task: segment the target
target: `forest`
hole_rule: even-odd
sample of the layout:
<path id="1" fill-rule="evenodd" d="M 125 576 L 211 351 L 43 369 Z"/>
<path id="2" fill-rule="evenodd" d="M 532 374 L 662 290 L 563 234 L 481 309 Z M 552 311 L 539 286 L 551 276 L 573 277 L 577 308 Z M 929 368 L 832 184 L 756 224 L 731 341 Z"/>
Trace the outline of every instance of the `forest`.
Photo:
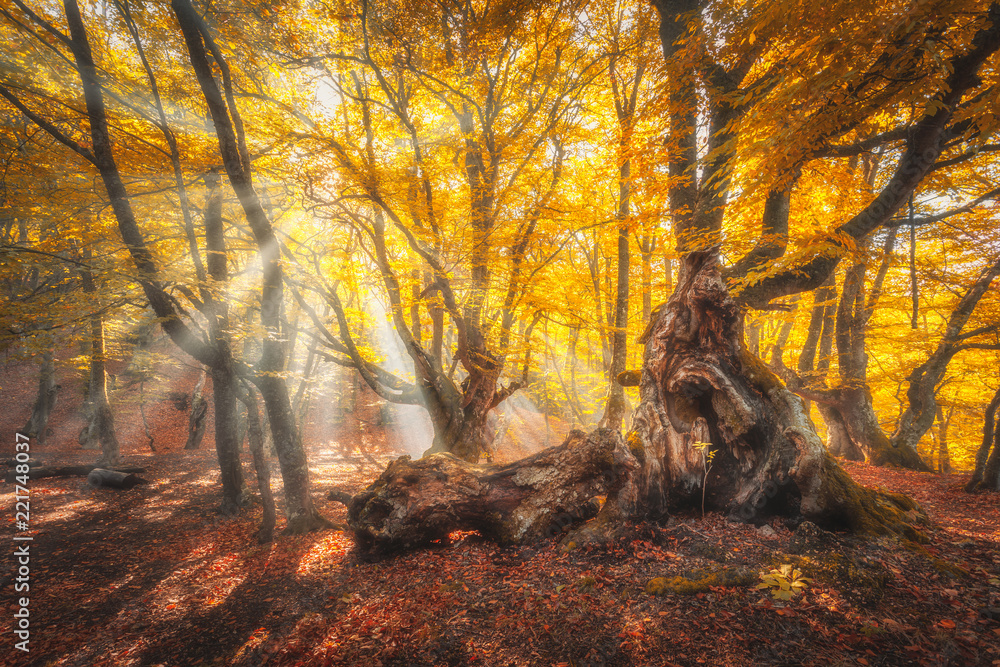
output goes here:
<path id="1" fill-rule="evenodd" d="M 0 0 L 0 316 L 0 457 L 5 461 L 0 664 L 41 666 L 610 665 L 1000 665 L 1000 2 L 985 0 L 846 1 L 617 0 Z"/>

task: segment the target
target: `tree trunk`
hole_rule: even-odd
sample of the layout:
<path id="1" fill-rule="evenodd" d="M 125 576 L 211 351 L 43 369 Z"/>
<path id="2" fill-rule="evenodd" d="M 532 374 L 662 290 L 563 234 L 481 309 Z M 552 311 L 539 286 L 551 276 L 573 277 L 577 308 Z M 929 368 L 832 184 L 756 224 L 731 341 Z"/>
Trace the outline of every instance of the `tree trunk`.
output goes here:
<path id="1" fill-rule="evenodd" d="M 238 438 L 237 399 L 235 384 L 237 380 L 233 372 L 218 368 L 212 368 L 215 436 L 215 446 L 220 469 L 223 494 L 221 508 L 222 514 L 234 514 L 249 502 L 249 494 L 245 481 L 240 455 L 240 442 Z"/>
<path id="2" fill-rule="evenodd" d="M 263 519 L 257 535 L 258 543 L 266 543 L 272 541 L 276 520 L 276 508 L 270 484 L 270 466 L 264 450 L 264 433 L 262 425 L 256 396 L 249 386 L 237 387 L 239 400 L 245 405 L 247 412 L 249 447 L 252 455 L 263 508 Z"/>
<path id="3" fill-rule="evenodd" d="M 1000 409 L 1000 389 L 998 389 L 985 410 L 982 443 L 976 454 L 975 465 L 973 473 L 965 488 L 965 492 L 973 492 L 981 490 L 1000 490 L 1000 424 L 997 419 L 997 414 Z"/>
<path id="4" fill-rule="evenodd" d="M 953 470 L 950 460 L 948 441 L 948 432 L 951 420 L 954 410 L 954 405 L 950 406 L 946 414 L 943 409 L 939 404 L 937 417 L 939 428 L 937 442 L 938 457 L 937 466 L 937 472 L 941 474 L 951 474 Z"/>
<path id="5" fill-rule="evenodd" d="M 866 385 L 841 387 L 836 391 L 839 399 L 835 406 L 842 416 L 850 437 L 864 453 L 869 464 L 877 466 L 891 466 L 926 472 L 930 471 L 929 467 L 918 454 L 916 448 L 889 439 L 882 428 L 873 407 L 871 394 Z"/>
<path id="6" fill-rule="evenodd" d="M 827 450 L 833 455 L 853 461 L 864 461 L 865 457 L 863 452 L 850 436 L 843 417 L 838 409 L 832 405 L 818 402 L 817 406 L 827 426 Z"/>
<path id="7" fill-rule="evenodd" d="M 448 538 L 449 533 L 460 530 L 473 530 L 488 538 L 503 543 L 523 543 L 557 535 L 564 529 L 594 516 L 599 506 L 596 497 L 607 493 L 615 476 L 615 457 L 627 452 L 621 445 L 621 436 L 616 431 L 599 429 L 588 435 L 573 430 L 563 444 L 506 466 L 471 464 L 447 453 L 437 454 L 412 462 L 407 455 L 390 464 L 377 481 L 352 498 L 334 490 L 330 497 L 348 503 L 348 521 L 361 547 L 380 551 L 389 551 L 412 548 Z"/>
<path id="8" fill-rule="evenodd" d="M 209 327 L 213 345 L 218 354 L 218 362 L 211 367 L 215 429 L 214 437 L 223 493 L 221 508 L 222 514 L 234 514 L 249 502 L 249 494 L 245 481 L 240 455 L 241 440 L 239 434 L 239 422 L 235 366 L 230 330 L 229 306 L 223 290 L 229 281 L 227 249 L 222 214 L 222 197 L 219 187 L 220 175 L 210 170 L 204 177 L 208 193 L 204 216 L 206 247 L 208 251 L 207 266 L 211 296 L 209 312 Z M 204 419 L 201 419 L 199 438 L 204 431 Z"/>
<path id="9" fill-rule="evenodd" d="M 932 426 L 937 411 L 936 395 L 951 359 L 964 349 L 977 346 L 968 341 L 975 336 L 977 330 L 961 333 L 980 300 L 989 290 L 992 282 L 1000 273 L 1000 260 L 996 260 L 982 271 L 978 279 L 967 289 L 950 315 L 944 333 L 935 350 L 926 361 L 915 368 L 908 377 L 907 406 L 900 419 L 899 426 L 890 438 L 895 447 L 906 446 L 915 449 L 920 440 Z"/>
<path id="10" fill-rule="evenodd" d="M 994 424 L 994 435 L 993 450 L 988 459 L 985 466 L 982 479 L 977 486 L 977 490 L 1000 491 L 1000 424 Z"/>
<path id="11" fill-rule="evenodd" d="M 629 289 L 629 272 L 630 258 L 627 222 L 629 215 L 630 183 L 630 162 L 626 159 L 620 167 L 619 192 L 620 205 L 617 215 L 619 222 L 617 245 L 618 258 L 617 267 L 617 277 L 614 306 L 614 327 L 612 337 L 612 355 L 610 369 L 608 376 L 608 393 L 604 414 L 600 421 L 600 426 L 604 428 L 620 429 L 627 409 L 624 387 L 616 381 L 617 376 L 625 370 L 626 362 Z"/>
<path id="12" fill-rule="evenodd" d="M 202 393 L 204 384 L 206 379 L 206 373 L 204 369 L 192 393 L 190 413 L 189 412 L 188 437 L 185 446 L 185 450 L 199 449 L 203 438 L 206 426 L 206 420 L 208 404 Z"/>
<path id="13" fill-rule="evenodd" d="M 722 282 L 715 251 L 689 253 L 683 260 L 677 291 L 655 317 L 647 340 L 639 402 L 626 443 L 640 466 L 609 498 L 596 521 L 580 529 L 577 540 L 606 539 L 625 518 L 662 518 L 671 507 L 699 505 L 704 492 L 705 504 L 737 520 L 760 521 L 773 513 L 872 534 L 895 533 L 919 538 L 915 525 L 924 517 L 912 499 L 858 487 L 825 451 L 799 398 L 790 392 L 762 362 L 748 354 L 741 344 L 741 315 Z M 693 445 L 707 442 L 716 452 L 706 480 L 704 457 Z"/>
<path id="14" fill-rule="evenodd" d="M 90 358 L 90 374 L 88 386 L 87 405 L 88 424 L 80 434 L 80 444 L 86 448 L 100 446 L 101 452 L 97 465 L 102 466 L 117 466 L 120 462 L 120 451 L 115 431 L 114 418 L 108 399 L 103 313 L 95 312 L 90 318 L 91 347 Z M 93 274 L 90 270 L 83 270 L 82 275 L 83 291 L 95 299 L 97 290 Z M 84 256 L 89 259 L 89 248 Z"/>
<path id="15" fill-rule="evenodd" d="M 255 380 L 264 402 L 283 477 L 288 521 L 284 533 L 297 534 L 333 526 L 316 511 L 311 498 L 308 464 L 292 411 L 287 386 L 280 374 L 285 368 L 285 348 L 280 336 L 284 280 L 280 254 L 280 246 L 270 219 L 264 210 L 253 183 L 252 166 L 246 145 L 242 122 L 235 100 L 227 62 L 215 43 L 208 28 L 189 0 L 173 0 L 171 4 L 185 39 L 191 63 L 213 120 L 224 167 L 246 217 L 261 257 L 262 273 L 261 298 L 261 323 L 265 330 L 258 375 Z M 210 50 L 222 77 L 222 88 L 216 79 L 209 58 Z"/>
<path id="16" fill-rule="evenodd" d="M 39 444 L 44 444 L 47 436 L 48 422 L 56 405 L 59 387 L 56 383 L 54 357 L 52 349 L 46 349 L 42 354 L 42 360 L 39 371 L 38 391 L 31 415 L 26 423 L 19 432 L 27 436 L 36 438 Z"/>

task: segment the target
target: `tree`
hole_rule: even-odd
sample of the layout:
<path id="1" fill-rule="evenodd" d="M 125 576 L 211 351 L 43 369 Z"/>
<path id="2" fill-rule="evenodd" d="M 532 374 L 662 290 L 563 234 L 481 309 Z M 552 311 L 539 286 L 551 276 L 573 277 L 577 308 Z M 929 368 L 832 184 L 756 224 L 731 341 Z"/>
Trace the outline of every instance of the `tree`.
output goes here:
<path id="1" fill-rule="evenodd" d="M 568 2 L 538 9 L 514 2 L 480 8 L 471 3 L 424 8 L 404 14 L 402 9 L 363 3 L 360 15 L 340 25 L 345 50 L 309 61 L 328 68 L 327 84 L 354 107 L 341 133 L 320 121 L 307 121 L 311 141 L 332 149 L 340 181 L 333 184 L 317 183 L 313 189 L 322 205 L 335 207 L 336 217 L 355 228 L 384 291 L 387 313 L 415 370 L 414 382 L 389 372 L 362 355 L 336 289 L 319 288 L 337 319 L 332 332 L 317 317 L 311 316 L 340 363 L 355 367 L 368 385 L 386 401 L 424 405 L 435 429 L 431 452 L 448 451 L 473 462 L 489 448 L 488 414 L 527 381 L 524 372 L 501 385 L 519 310 L 524 318 L 532 279 L 550 263 L 566 242 L 541 234 L 560 193 L 567 135 L 571 132 L 580 96 L 600 71 L 603 60 L 572 44 L 572 18 L 580 3 Z M 456 379 L 445 363 L 442 339 L 445 313 L 456 334 L 452 359 L 461 365 L 464 377 Z M 432 336 L 422 336 L 421 305 L 431 314 Z M 408 295 L 405 280 L 416 275 Z M 424 115 L 440 122 L 424 123 Z"/>

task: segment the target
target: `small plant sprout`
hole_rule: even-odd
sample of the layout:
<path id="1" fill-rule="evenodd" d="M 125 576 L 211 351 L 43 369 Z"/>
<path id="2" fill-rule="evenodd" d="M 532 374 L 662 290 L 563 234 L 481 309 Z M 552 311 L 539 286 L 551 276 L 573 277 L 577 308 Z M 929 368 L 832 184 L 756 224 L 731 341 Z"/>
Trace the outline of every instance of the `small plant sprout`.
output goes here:
<path id="1" fill-rule="evenodd" d="M 770 589 L 773 597 L 777 599 L 788 600 L 805 590 L 812 579 L 803 577 L 801 571 L 788 564 L 772 570 L 768 573 L 760 573 L 761 583 L 755 587 L 759 590 Z"/>
<path id="2" fill-rule="evenodd" d="M 701 509 L 703 519 L 705 514 L 705 494 L 707 482 L 707 478 L 712 465 L 716 450 L 710 449 L 712 444 L 711 442 L 696 441 L 691 445 L 702 454 L 704 461 L 704 474 L 702 488 L 702 496 Z"/>

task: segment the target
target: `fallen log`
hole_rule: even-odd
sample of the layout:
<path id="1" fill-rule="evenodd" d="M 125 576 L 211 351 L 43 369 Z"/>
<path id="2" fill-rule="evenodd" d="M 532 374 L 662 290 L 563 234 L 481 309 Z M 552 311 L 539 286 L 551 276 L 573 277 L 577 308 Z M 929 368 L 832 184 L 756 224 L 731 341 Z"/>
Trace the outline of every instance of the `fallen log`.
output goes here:
<path id="1" fill-rule="evenodd" d="M 94 468 L 87 476 L 87 483 L 91 486 L 128 490 L 140 484 L 148 483 L 148 481 L 134 474 L 99 468 Z"/>
<path id="2" fill-rule="evenodd" d="M 26 461 L 19 461 L 15 458 L 11 458 L 3 462 L 8 466 L 13 467 L 17 465 L 21 465 L 26 464 L 31 468 L 43 467 L 43 462 L 38 459 L 30 458 Z"/>
<path id="3" fill-rule="evenodd" d="M 53 477 L 85 476 L 98 467 L 93 465 L 83 465 L 81 466 L 64 466 L 58 467 L 46 466 L 30 468 L 26 476 L 30 479 Z M 128 474 L 143 473 L 147 470 L 141 467 L 120 467 L 111 470 Z M 4 482 L 13 482 L 15 478 L 20 476 L 14 468 L 7 472 Z"/>
<path id="4" fill-rule="evenodd" d="M 503 543 L 524 543 L 555 535 L 594 516 L 600 508 L 600 498 L 612 490 L 620 475 L 624 449 L 620 434 L 609 429 L 600 429 L 588 435 L 575 429 L 563 443 L 508 465 L 482 465 L 466 462 L 450 454 L 439 453 L 414 461 L 405 456 L 391 463 L 377 481 L 353 497 L 341 491 L 332 491 L 329 497 L 348 505 L 348 523 L 361 547 L 382 552 L 411 548 L 447 538 L 452 531 L 477 531 L 484 537 Z"/>

